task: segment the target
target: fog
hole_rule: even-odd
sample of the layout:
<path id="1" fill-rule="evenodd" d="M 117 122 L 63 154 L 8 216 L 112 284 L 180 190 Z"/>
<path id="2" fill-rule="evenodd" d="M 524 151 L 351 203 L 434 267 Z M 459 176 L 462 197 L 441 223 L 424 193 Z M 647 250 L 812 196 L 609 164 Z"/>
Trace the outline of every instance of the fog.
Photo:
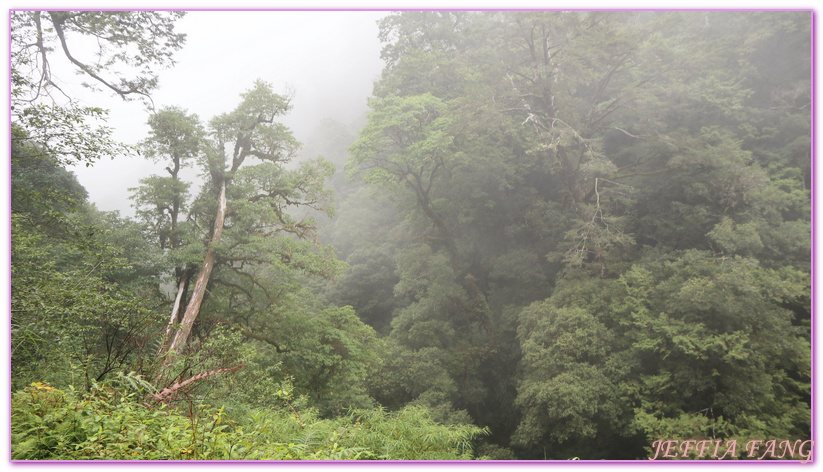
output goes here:
<path id="1" fill-rule="evenodd" d="M 152 96 L 156 110 L 166 106 L 178 106 L 198 115 L 204 123 L 219 114 L 231 111 L 239 101 L 239 95 L 258 79 L 269 82 L 279 94 L 291 93 L 293 109 L 282 121 L 293 130 L 298 140 L 305 142 L 324 118 L 331 118 L 346 124 L 363 117 L 367 111 L 367 99 L 382 68 L 377 21 L 388 12 L 373 11 L 320 12 L 313 11 L 192 11 L 177 23 L 177 31 L 187 34 L 186 46 L 175 56 L 177 63 L 173 68 L 159 71 L 160 87 Z M 136 156 L 123 156 L 118 158 L 100 160 L 90 167 L 74 167 L 74 171 L 98 209 L 106 211 L 118 210 L 124 217 L 133 215 L 128 188 L 137 186 L 139 179 L 154 173 L 165 173 L 162 166 Z M 127 144 L 136 144 L 147 136 L 149 109 L 138 101 L 126 102 L 105 92 L 89 93 L 71 82 L 72 74 L 63 72 L 64 88 L 76 91 L 88 104 L 108 109 L 110 113 L 107 125 L 113 129 L 113 138 Z"/>
<path id="2" fill-rule="evenodd" d="M 13 13 L 12 79 L 32 96 L 42 89 L 17 78 L 32 64 L 53 67 L 57 90 L 85 105 L 112 110 L 105 121 L 115 140 L 140 148 L 152 111 L 169 108 L 146 154 L 163 156 L 161 165 L 136 155 L 95 161 L 95 147 L 50 150 L 51 136 L 80 135 L 42 122 L 33 108 L 12 107 L 28 135 L 11 128 L 13 295 L 10 302 L 12 459 L 238 459 L 321 459 L 644 460 L 658 458 L 662 448 L 681 443 L 682 459 L 751 459 L 751 445 L 766 442 L 759 458 L 791 459 L 812 442 L 813 268 L 813 202 L 814 17 L 812 11 L 401 11 L 386 20 L 381 46 L 377 24 L 386 11 L 191 11 L 175 28 L 189 36 L 173 67 L 157 72 L 160 83 L 149 104 L 85 90 L 57 46 L 46 64 L 42 31 L 62 35 L 70 15 L 51 13 L 49 31 L 35 12 Z M 214 140 L 236 157 L 228 171 L 181 108 L 204 124 L 233 109 L 258 80 L 236 113 L 216 122 Z M 293 142 L 269 124 L 271 116 L 289 126 L 303 147 L 294 162 L 258 165 L 257 159 L 276 160 Z M 79 14 L 75 26 L 116 40 L 117 31 L 93 29 L 111 17 Z M 90 64 L 99 44 L 68 38 L 80 59 Z M 292 97 L 293 111 L 281 118 L 272 91 Z M 90 167 L 75 167 L 82 189 L 60 166 L 77 158 Z M 335 173 L 325 162 L 303 162 L 320 154 L 347 171 Z M 207 191 L 198 192 L 199 175 L 199 166 L 207 167 Z M 84 198 L 83 187 L 100 212 L 73 204 Z M 135 213 L 129 197 L 136 186 L 140 208 Z M 111 68 L 105 78 L 132 75 Z M 48 430 L 49 421 L 74 425 Z M 177 178 L 181 162 L 193 165 Z M 168 408 L 156 415 L 155 400 Z"/>

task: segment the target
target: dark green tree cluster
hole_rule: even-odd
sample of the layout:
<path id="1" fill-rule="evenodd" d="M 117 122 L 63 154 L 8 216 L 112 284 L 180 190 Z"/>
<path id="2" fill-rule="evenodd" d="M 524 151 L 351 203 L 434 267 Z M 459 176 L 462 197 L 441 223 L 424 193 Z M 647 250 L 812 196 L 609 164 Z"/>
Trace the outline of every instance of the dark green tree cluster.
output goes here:
<path id="1" fill-rule="evenodd" d="M 385 66 L 362 124 L 320 121 L 316 135 L 302 148 L 282 121 L 292 102 L 263 80 L 251 81 L 234 108 L 205 122 L 179 106 L 152 107 L 157 68 L 170 66 L 185 38 L 173 30 L 178 12 L 60 12 L 12 11 L 11 270 L 12 458 L 21 459 L 646 459 L 656 440 L 806 440 L 811 430 L 810 233 L 811 147 L 810 16 L 809 12 L 406 12 L 389 14 L 379 23 Z M 96 210 L 68 167 L 135 151 L 110 140 L 104 110 L 55 99 L 62 93 L 48 63 L 57 50 L 99 89 L 152 106 L 148 134 L 137 150 L 166 171 L 143 179 L 132 191 L 135 219 Z M 77 54 L 74 41 L 83 35 L 102 47 L 93 60 Z"/>
<path id="2" fill-rule="evenodd" d="M 389 15 L 380 25 L 386 68 L 371 100 L 368 121 L 351 147 L 347 168 L 355 187 L 342 204 L 330 237 L 351 267 L 328 296 L 350 304 L 385 336 L 387 345 L 382 367 L 369 381 L 376 400 L 392 408 L 411 403 L 429 405 L 442 421 L 471 422 L 491 428 L 491 441 L 522 458 L 644 458 L 655 439 L 809 437 L 810 431 L 810 13 L 806 12 L 692 12 L 406 12 Z"/>

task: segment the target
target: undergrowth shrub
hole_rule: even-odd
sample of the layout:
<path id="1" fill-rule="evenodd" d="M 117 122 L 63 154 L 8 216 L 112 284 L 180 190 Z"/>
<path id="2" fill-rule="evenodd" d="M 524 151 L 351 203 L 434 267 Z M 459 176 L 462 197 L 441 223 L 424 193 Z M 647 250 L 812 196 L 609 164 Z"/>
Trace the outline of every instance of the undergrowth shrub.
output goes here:
<path id="1" fill-rule="evenodd" d="M 314 410 L 258 409 L 243 417 L 231 418 L 224 409 L 190 402 L 187 409 L 170 407 L 151 399 L 152 387 L 136 375 L 121 375 L 106 384 L 96 384 L 87 392 L 78 392 L 72 387 L 62 390 L 37 382 L 13 394 L 11 425 L 12 460 L 345 460 L 353 459 L 440 460 L 472 458 L 471 440 L 489 432 L 474 426 L 444 426 L 431 421 L 425 408 L 411 406 L 397 412 L 388 412 L 382 409 L 353 410 L 337 418 L 320 418 Z"/>

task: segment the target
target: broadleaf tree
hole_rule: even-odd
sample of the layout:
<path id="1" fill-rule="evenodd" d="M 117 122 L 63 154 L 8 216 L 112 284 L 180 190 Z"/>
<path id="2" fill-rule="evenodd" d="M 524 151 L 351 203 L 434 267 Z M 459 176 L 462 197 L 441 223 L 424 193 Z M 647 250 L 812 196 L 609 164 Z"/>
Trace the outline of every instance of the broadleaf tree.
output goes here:
<path id="1" fill-rule="evenodd" d="M 795 439 L 808 434 L 809 208 L 809 15 L 804 12 L 568 12 L 403 12 L 390 15 L 380 23 L 387 67 L 375 89 L 371 117 L 351 149 L 350 171 L 361 173 L 376 201 L 393 205 L 393 220 L 381 212 L 373 220 L 389 222 L 379 249 L 340 236 L 353 263 L 350 274 L 395 271 L 393 298 L 389 304 L 358 295 L 355 308 L 380 306 L 393 354 L 373 381 L 377 399 L 394 407 L 412 401 L 451 406 L 492 430 L 491 440 L 525 458 L 638 458 L 659 434 L 715 434 L 742 439 L 765 433 L 758 420 Z M 780 359 L 755 386 L 728 372 L 724 381 L 713 377 L 733 364 L 752 375 L 761 356 Z M 631 297 L 619 281 L 648 270 L 637 309 L 617 309 Z M 716 365 L 688 360 L 711 348 L 720 358 Z M 726 293 L 726 302 L 755 317 L 733 315 L 718 293 Z M 652 361 L 663 350 L 672 360 L 679 368 Z M 680 307 L 661 302 L 683 292 Z M 709 320 L 726 317 L 731 324 L 717 327 Z M 428 369 L 433 377 L 423 382 L 417 372 Z M 379 255 L 391 247 L 395 261 Z M 785 349 L 774 349 L 776 339 L 785 339 Z M 772 322 L 780 334 L 763 329 Z M 655 326 L 654 336 L 638 334 Z"/>

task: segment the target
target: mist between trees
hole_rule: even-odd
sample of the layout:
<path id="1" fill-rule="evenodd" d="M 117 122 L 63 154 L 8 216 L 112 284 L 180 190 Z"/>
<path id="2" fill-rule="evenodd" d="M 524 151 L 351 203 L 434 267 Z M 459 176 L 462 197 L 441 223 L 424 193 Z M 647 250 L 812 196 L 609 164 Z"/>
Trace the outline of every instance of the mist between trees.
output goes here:
<path id="1" fill-rule="evenodd" d="M 385 68 L 374 88 L 365 122 L 345 123 L 318 117 L 316 134 L 301 144 L 281 122 L 291 109 L 291 95 L 262 78 L 237 76 L 247 87 L 231 110 L 202 118 L 179 106 L 152 103 L 157 69 L 170 66 L 187 39 L 174 30 L 179 12 L 12 12 L 11 193 L 11 319 L 12 459 L 648 459 L 659 444 L 805 444 L 811 430 L 811 12 L 505 12 L 405 12 L 388 14 L 379 24 Z M 135 147 L 113 142 L 103 109 L 54 100 L 60 94 L 49 65 L 56 55 L 67 56 L 86 81 L 105 92 L 143 101 L 151 110 L 148 135 Z M 97 210 L 67 166 L 136 152 L 166 169 L 131 188 L 134 219 Z M 72 37 L 92 37 L 102 49 L 92 62 L 72 49 Z M 722 458 L 753 459 L 742 446 Z M 697 457 L 695 450 L 670 457 Z"/>

